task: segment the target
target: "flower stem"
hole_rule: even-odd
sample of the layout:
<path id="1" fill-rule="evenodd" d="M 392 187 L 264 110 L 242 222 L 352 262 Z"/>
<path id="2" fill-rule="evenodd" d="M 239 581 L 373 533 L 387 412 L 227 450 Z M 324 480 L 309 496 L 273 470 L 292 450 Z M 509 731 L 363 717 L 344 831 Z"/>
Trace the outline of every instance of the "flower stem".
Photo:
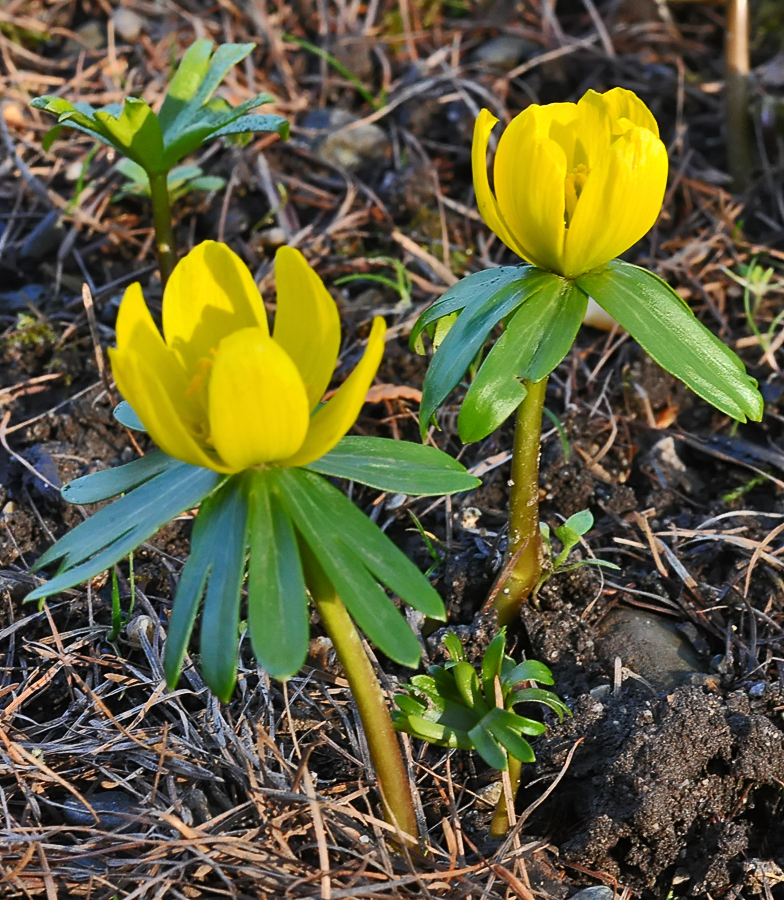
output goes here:
<path id="1" fill-rule="evenodd" d="M 497 803 L 490 829 L 490 836 L 496 838 L 503 837 L 508 832 L 510 823 L 506 799 L 506 794 L 503 789 Z M 513 803 L 516 797 L 521 780 L 522 762 L 509 754 L 508 759 L 508 773 L 511 785 L 511 796 Z"/>
<path id="2" fill-rule="evenodd" d="M 507 625 L 514 619 L 523 603 L 537 584 L 541 573 L 539 518 L 539 463 L 542 414 L 546 390 L 547 377 L 536 383 L 525 382 L 527 394 L 517 411 L 510 488 L 509 533 L 507 560 L 514 562 L 494 600 L 500 626 Z"/>
<path id="3" fill-rule="evenodd" d="M 410 845 L 416 846 L 418 827 L 407 772 L 403 761 L 397 734 L 393 726 L 386 700 L 356 628 L 342 601 L 324 572 L 309 553 L 306 564 L 308 587 L 322 623 L 332 643 L 346 676 L 360 715 L 382 796 L 387 820 L 411 838 Z"/>
<path id="4" fill-rule="evenodd" d="M 161 279 L 164 287 L 176 264 L 176 249 L 172 221 L 167 180 L 167 173 L 149 176 L 155 234 Z"/>
<path id="5" fill-rule="evenodd" d="M 748 0 L 728 0 L 726 14 L 725 61 L 726 65 L 725 94 L 727 125 L 727 160 L 729 173 L 732 178 L 732 187 L 735 192 L 743 192 L 750 184 L 753 165 L 752 139 L 749 112 L 749 83 L 748 78 L 750 65 L 749 48 L 749 9 Z"/>

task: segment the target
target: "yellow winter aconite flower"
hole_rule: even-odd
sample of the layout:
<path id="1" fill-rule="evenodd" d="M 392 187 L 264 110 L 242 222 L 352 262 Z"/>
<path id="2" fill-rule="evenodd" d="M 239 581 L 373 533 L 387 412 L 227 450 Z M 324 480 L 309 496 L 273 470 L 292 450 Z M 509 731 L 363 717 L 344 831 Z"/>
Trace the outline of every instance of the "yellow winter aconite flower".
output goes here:
<path id="1" fill-rule="evenodd" d="M 472 149 L 473 177 L 478 206 L 486 224 L 510 249 L 535 266 L 572 278 L 603 265 L 640 240 L 656 221 L 663 201 L 669 161 L 653 114 L 633 92 L 617 87 L 603 94 L 590 90 L 576 103 L 555 103 L 544 106 L 532 105 L 512 120 L 500 138 L 494 165 L 495 196 L 489 186 L 486 156 L 490 133 L 498 120 L 485 108 L 476 120 Z"/>
<path id="2" fill-rule="evenodd" d="M 284 246 L 276 254 L 277 313 L 271 337 L 262 298 L 247 267 L 226 245 L 208 241 L 197 246 L 177 264 L 166 286 L 163 299 L 163 338 L 155 325 L 137 282 L 126 289 L 117 318 L 117 348 L 109 351 L 116 384 L 158 446 L 172 457 L 224 473 L 234 473 L 256 465 L 303 466 L 331 450 L 355 422 L 383 355 L 385 323 L 379 316 L 374 320 L 365 353 L 356 368 L 331 399 L 317 409 L 331 379 L 340 347 L 340 321 L 334 301 L 299 251 Z"/>

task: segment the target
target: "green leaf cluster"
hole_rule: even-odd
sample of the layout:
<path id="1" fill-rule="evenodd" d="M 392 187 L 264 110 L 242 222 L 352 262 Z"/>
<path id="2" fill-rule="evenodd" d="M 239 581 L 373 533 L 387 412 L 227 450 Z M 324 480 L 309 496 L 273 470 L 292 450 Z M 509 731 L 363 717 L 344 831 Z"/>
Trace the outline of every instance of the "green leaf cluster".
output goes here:
<path id="1" fill-rule="evenodd" d="M 518 664 L 504 652 L 506 632 L 503 628 L 487 648 L 479 674 L 467 660 L 462 646 L 456 635 L 448 632 L 443 641 L 450 659 L 446 664 L 430 666 L 427 675 L 415 675 L 395 698 L 398 709 L 391 714 L 396 728 L 428 742 L 447 747 L 476 750 L 489 766 L 499 770 L 507 769 L 507 753 L 522 762 L 534 762 L 534 752 L 525 737 L 542 734 L 546 729 L 542 722 L 515 714 L 513 707 L 521 703 L 539 703 L 553 710 L 560 719 L 571 714 L 568 708 L 554 693 L 537 687 L 521 686 L 525 682 L 553 685 L 552 674 L 546 666 L 536 661 L 526 661 Z"/>
<path id="2" fill-rule="evenodd" d="M 294 675 L 305 661 L 309 637 L 308 594 L 309 574 L 307 560 L 312 557 L 334 585 L 355 622 L 383 653 L 403 665 L 416 666 L 420 653 L 418 641 L 385 589 L 431 618 L 444 619 L 444 603 L 424 575 L 343 493 L 321 476 L 320 471 L 397 493 L 451 493 L 474 488 L 480 483 L 459 464 L 435 448 L 382 439 L 345 437 L 336 448 L 306 469 L 271 467 L 251 469 L 230 477 L 184 463 L 157 451 L 123 466 L 85 476 L 63 487 L 63 497 L 71 503 L 92 503 L 119 497 L 56 542 L 36 563 L 36 570 L 58 561 L 58 572 L 26 598 L 39 600 L 86 581 L 118 563 L 171 519 L 200 504 L 193 531 L 191 553 L 181 575 L 173 607 L 164 663 L 168 684 L 176 684 L 199 609 L 203 607 L 200 645 L 201 667 L 206 684 L 222 699 L 230 697 L 236 678 L 243 585 L 247 583 L 248 627 L 252 647 L 262 667 L 280 680 Z M 123 402 L 114 413 L 127 427 L 141 427 L 131 407 Z"/>
<path id="3" fill-rule="evenodd" d="M 547 377 L 565 357 L 574 342 L 590 296 L 630 333 L 658 364 L 724 413 L 740 421 L 761 419 L 764 404 L 754 379 L 747 374 L 741 360 L 698 320 L 683 299 L 664 281 L 648 271 L 616 259 L 600 269 L 571 280 L 528 265 L 496 268 L 472 274 L 453 286 L 421 316 L 411 334 L 411 347 L 423 351 L 422 334 L 441 339 L 425 377 L 420 420 L 424 435 L 437 410 L 469 370 L 497 325 L 502 324 L 504 330 L 481 364 L 467 392 L 458 417 L 458 432 L 463 442 L 479 441 L 498 427 L 520 404 L 527 394 L 525 382 L 536 383 Z M 437 334 L 437 324 L 456 316 L 445 334 Z"/>
<path id="4" fill-rule="evenodd" d="M 554 533 L 561 543 L 562 549 L 556 554 L 553 549 L 549 526 L 543 522 L 539 523 L 542 540 L 551 559 L 551 570 L 548 575 L 566 572 L 587 565 L 593 565 L 617 570 L 619 566 L 605 560 L 590 558 L 567 565 L 567 560 L 571 552 L 579 543 L 582 537 L 593 527 L 594 521 L 592 513 L 586 509 L 572 515 L 561 525 L 554 529 Z"/>
<path id="5" fill-rule="evenodd" d="M 288 137 L 289 123 L 282 116 L 252 114 L 252 110 L 274 100 L 270 94 L 261 93 L 235 107 L 213 95 L 227 73 L 253 50 L 254 44 L 223 44 L 213 53 L 213 42 L 205 39 L 194 42 L 186 52 L 172 80 L 161 108 L 157 116 L 145 101 L 130 96 L 121 104 L 111 104 L 97 110 L 85 102 L 72 103 L 62 98 L 49 95 L 34 99 L 30 106 L 56 115 L 58 124 L 45 135 L 42 146 L 48 150 L 63 128 L 70 127 L 96 138 L 114 148 L 142 168 L 151 177 L 166 174 L 183 158 L 214 138 L 251 132 L 276 132 L 284 138 Z"/>
<path id="6" fill-rule="evenodd" d="M 170 202 L 174 203 L 192 191 L 216 191 L 225 187 L 226 180 L 218 176 L 207 176 L 199 166 L 184 165 L 175 167 L 167 174 L 167 186 Z M 115 167 L 127 180 L 113 198 L 118 200 L 129 196 L 150 198 L 151 192 L 149 178 L 145 170 L 128 158 L 119 160 Z"/>

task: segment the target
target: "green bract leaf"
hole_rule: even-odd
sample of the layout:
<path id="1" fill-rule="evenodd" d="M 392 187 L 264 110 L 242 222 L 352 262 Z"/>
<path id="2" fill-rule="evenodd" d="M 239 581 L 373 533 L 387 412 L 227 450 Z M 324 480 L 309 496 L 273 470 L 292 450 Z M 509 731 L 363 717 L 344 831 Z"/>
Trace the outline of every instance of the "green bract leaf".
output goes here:
<path id="1" fill-rule="evenodd" d="M 136 413 L 127 401 L 121 401 L 114 409 L 113 414 L 114 418 L 124 426 L 132 430 L 146 432 L 146 429 Z"/>
<path id="2" fill-rule="evenodd" d="M 558 277 L 533 267 L 521 267 L 516 269 L 517 278 L 511 279 L 508 275 L 497 282 L 489 280 L 480 291 L 472 290 L 472 299 L 467 299 L 465 308 L 446 336 L 435 354 L 426 374 L 420 411 L 420 428 L 423 437 L 436 410 L 456 386 L 483 345 L 495 325 L 517 307 L 530 299 L 549 282 Z M 455 291 L 465 282 L 460 282 L 450 291 Z"/>
<path id="3" fill-rule="evenodd" d="M 40 557 L 32 569 L 37 570 L 57 560 L 61 560 L 59 571 L 52 579 L 34 590 L 26 599 L 31 600 L 41 599 L 84 582 L 114 565 L 154 534 L 162 526 L 185 510 L 192 508 L 219 485 L 224 477 L 215 472 L 178 462 L 100 511 L 68 533 Z"/>
<path id="4" fill-rule="evenodd" d="M 417 495 L 443 495 L 473 489 L 481 484 L 480 479 L 470 475 L 460 463 L 436 448 L 415 443 L 384 438 L 350 436 L 343 438 L 333 450 L 306 467 L 321 474 L 356 481 L 384 491 Z"/>
<path id="5" fill-rule="evenodd" d="M 243 475 L 231 478 L 208 508 L 210 522 L 205 536 L 203 553 L 210 557 L 210 570 L 203 610 L 200 641 L 201 669 L 205 682 L 216 695 L 225 702 L 229 701 L 236 680 L 239 637 L 240 597 L 244 574 L 247 532 L 248 506 L 243 487 Z"/>
<path id="6" fill-rule="evenodd" d="M 726 414 L 740 421 L 752 420 L 759 421 L 763 413 L 763 400 L 756 388 L 756 381 L 747 374 L 741 360 L 700 322 L 688 306 L 665 281 L 645 270 L 616 259 L 599 271 L 583 275 L 576 279 L 578 285 L 591 296 L 623 327 L 627 330 L 662 368 L 681 380 L 701 397 Z"/>
<path id="7" fill-rule="evenodd" d="M 126 493 L 158 475 L 180 464 L 178 460 L 172 458 L 161 451 L 154 451 L 146 456 L 124 465 L 83 476 L 63 486 L 60 493 L 67 502 L 75 504 L 87 504 L 99 502 Z"/>
<path id="8" fill-rule="evenodd" d="M 192 532 L 190 554 L 179 578 L 167 635 L 164 657 L 164 672 L 169 688 L 174 689 L 179 678 L 184 658 L 208 578 L 213 566 L 213 550 L 221 541 L 220 529 L 226 525 L 222 512 L 224 508 L 222 492 L 218 491 L 205 499 L 201 505 Z"/>
<path id="9" fill-rule="evenodd" d="M 424 330 L 434 323 L 467 307 L 481 305 L 508 284 L 518 280 L 525 271 L 532 267 L 526 266 L 509 266 L 480 271 L 467 276 L 448 289 L 435 303 L 422 313 L 412 329 L 409 343 L 412 350 Z"/>
<path id="10" fill-rule="evenodd" d="M 307 657 L 309 631 L 308 600 L 295 531 L 264 471 L 249 473 L 248 488 L 249 522 L 248 620 L 252 644 L 256 657 L 268 673 L 279 680 L 285 680 L 298 672 Z"/>
<path id="11" fill-rule="evenodd" d="M 289 121 L 281 116 L 273 114 L 243 115 L 216 130 L 211 136 L 215 138 L 237 134 L 263 132 L 274 132 L 279 134 L 281 138 L 285 140 L 289 137 L 290 125 Z"/>
<path id="12" fill-rule="evenodd" d="M 360 628 L 387 656 L 404 665 L 417 666 L 421 654 L 418 641 L 400 613 L 378 584 L 376 577 L 389 586 L 407 602 L 429 615 L 442 618 L 445 614 L 440 598 L 424 577 L 398 548 L 342 494 L 318 476 L 301 469 L 281 469 L 274 474 L 278 491 L 285 510 L 343 600 L 349 612 Z"/>
<path id="13" fill-rule="evenodd" d="M 329 539 L 339 541 L 356 556 L 371 574 L 408 604 L 431 618 L 442 620 L 446 617 L 443 601 L 425 577 L 406 555 L 389 540 L 383 532 L 342 493 L 318 475 L 303 470 L 281 469 L 278 474 L 281 497 L 285 495 L 289 485 L 287 476 L 294 474 L 298 483 L 306 490 L 314 512 Z"/>
<path id="14" fill-rule="evenodd" d="M 459 436 L 464 443 L 481 440 L 493 431 L 520 405 L 526 394 L 526 389 L 521 380 L 537 382 L 549 375 L 569 352 L 584 317 L 588 298 L 573 282 L 552 274 L 540 280 L 536 293 L 528 298 L 513 315 L 505 330 L 484 361 L 462 404 L 458 420 Z"/>

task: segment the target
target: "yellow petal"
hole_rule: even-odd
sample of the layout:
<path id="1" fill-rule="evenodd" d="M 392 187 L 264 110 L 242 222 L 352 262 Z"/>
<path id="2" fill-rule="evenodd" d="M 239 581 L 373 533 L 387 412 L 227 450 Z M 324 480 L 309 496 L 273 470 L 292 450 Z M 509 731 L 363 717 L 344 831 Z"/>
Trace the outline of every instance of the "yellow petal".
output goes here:
<path id="1" fill-rule="evenodd" d="M 267 319 L 260 294 L 246 265 L 226 245 L 206 240 L 194 248 L 176 266 L 165 288 L 163 302 L 163 330 L 168 346 L 174 350 L 188 371 L 195 371 L 199 359 L 209 359 L 222 338 L 241 328 L 257 327 L 267 332 Z"/>
<path id="2" fill-rule="evenodd" d="M 656 221 L 663 201 L 668 169 L 667 152 L 662 142 L 648 129 L 634 128 L 615 140 L 605 156 L 588 176 L 569 228 L 566 239 L 564 276 L 573 277 L 602 265 L 619 255 L 643 237 Z"/>
<path id="3" fill-rule="evenodd" d="M 282 246 L 277 252 L 275 262 L 277 305 L 273 335 L 275 341 L 286 351 L 297 367 L 306 389 L 311 411 L 316 407 L 327 389 L 337 361 L 340 344 L 340 320 L 336 305 L 319 277 L 297 249 Z"/>
<path id="4" fill-rule="evenodd" d="M 487 109 L 483 109 L 476 120 L 473 137 L 472 150 L 472 161 L 473 181 L 478 209 L 486 225 L 514 252 L 529 262 L 533 262 L 527 251 L 508 227 L 501 214 L 497 201 L 490 188 L 487 167 L 487 151 L 491 131 L 498 121 Z"/>
<path id="5" fill-rule="evenodd" d="M 204 450 L 194 438 L 180 417 L 171 397 L 172 384 L 166 382 L 171 373 L 148 356 L 133 349 L 118 350 L 110 349 L 109 354 L 113 372 L 118 388 L 137 414 L 155 443 L 168 455 L 194 465 L 209 468 L 221 472 L 228 471 L 218 459 Z M 171 360 L 177 365 L 176 359 Z"/>
<path id="6" fill-rule="evenodd" d="M 354 370 L 334 396 L 312 416 L 306 439 L 298 452 L 280 463 L 285 466 L 302 466 L 319 458 L 333 448 L 352 426 L 356 420 L 381 361 L 384 351 L 386 326 L 382 317 L 375 317 L 364 355 Z"/>
<path id="7" fill-rule="evenodd" d="M 572 168 L 581 163 L 586 164 L 589 169 L 597 165 L 607 152 L 613 139 L 612 120 L 607 104 L 604 102 L 603 95 L 589 89 L 577 103 L 578 144 L 581 150 L 575 154 L 574 162 Z"/>
<path id="8" fill-rule="evenodd" d="M 626 119 L 634 125 L 644 128 L 652 132 L 655 136 L 659 138 L 659 130 L 657 121 L 643 101 L 633 92 L 623 88 L 617 87 L 601 95 L 603 101 L 609 112 L 611 120 L 615 122 L 621 119 Z M 622 133 L 627 129 L 615 126 L 614 133 Z"/>
<path id="9" fill-rule="evenodd" d="M 526 250 L 525 257 L 535 265 L 556 272 L 561 273 L 565 227 L 565 179 L 567 168 L 567 155 L 563 147 L 549 136 L 555 111 L 532 105 L 515 118 L 504 132 L 499 142 L 495 163 L 495 187 L 498 205 L 504 220 L 518 241 Z"/>
<path id="10" fill-rule="evenodd" d="M 118 349 L 115 353 L 124 354 L 130 350 L 146 362 L 147 368 L 155 372 L 158 380 L 170 398 L 172 405 L 178 409 L 181 417 L 196 420 L 199 416 L 198 407 L 187 397 L 188 377 L 178 360 L 166 345 L 154 322 L 143 297 L 141 286 L 135 282 L 126 289 L 118 314 L 116 328 Z M 140 388 L 130 382 L 122 387 L 117 383 L 124 397 L 139 414 L 136 394 Z"/>
<path id="11" fill-rule="evenodd" d="M 579 134 L 579 121 L 577 104 L 566 102 L 548 104 L 540 108 L 539 116 L 542 129 L 562 147 L 566 155 L 567 169 L 571 169 L 581 162 L 585 162 L 584 158 L 575 160 L 576 145 Z"/>
<path id="12" fill-rule="evenodd" d="M 296 366 L 286 352 L 262 328 L 243 328 L 224 338 L 218 347 L 209 383 L 209 415 L 212 441 L 219 455 L 233 471 L 241 471 L 254 465 L 288 458 L 301 447 L 308 430 L 309 412 L 307 393 Z"/>

